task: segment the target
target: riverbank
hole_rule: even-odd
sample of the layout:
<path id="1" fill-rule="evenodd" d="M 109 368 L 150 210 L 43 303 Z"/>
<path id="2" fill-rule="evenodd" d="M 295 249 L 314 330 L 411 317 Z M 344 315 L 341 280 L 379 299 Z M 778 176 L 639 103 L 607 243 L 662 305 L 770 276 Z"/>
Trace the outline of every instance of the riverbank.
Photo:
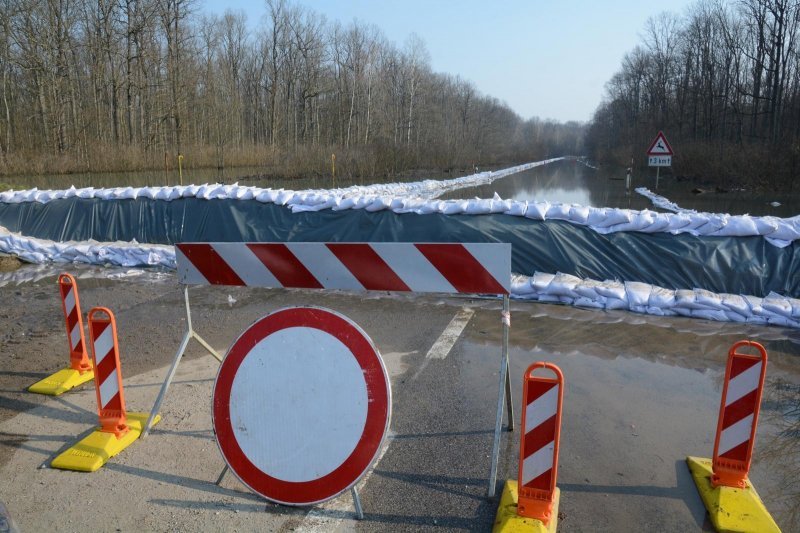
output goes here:
<path id="1" fill-rule="evenodd" d="M 243 177 L 273 180 L 290 180 L 333 179 L 353 183 L 368 184 L 386 180 L 419 179 L 447 176 L 463 171 L 472 173 L 475 167 L 484 168 L 506 167 L 542 158 L 538 152 L 516 154 L 493 152 L 478 157 L 436 154 L 411 150 L 403 146 L 391 147 L 380 145 L 359 146 L 347 149 L 340 146 L 308 146 L 291 149 L 259 145 L 226 148 L 223 153 L 215 147 L 204 145 L 187 146 L 180 152 L 154 152 L 131 147 L 97 146 L 88 160 L 79 160 L 71 155 L 44 154 L 36 152 L 15 152 L 0 159 L 0 191 L 3 185 L 22 185 L 37 177 L 62 178 L 67 182 L 71 176 L 97 176 L 98 185 L 106 183 L 108 174 L 155 176 L 171 183 L 178 183 L 180 169 L 186 179 L 193 174 L 229 176 L 236 174 L 236 169 L 259 169 L 254 173 Z M 151 185 L 152 183 L 131 182 L 126 185 Z"/>

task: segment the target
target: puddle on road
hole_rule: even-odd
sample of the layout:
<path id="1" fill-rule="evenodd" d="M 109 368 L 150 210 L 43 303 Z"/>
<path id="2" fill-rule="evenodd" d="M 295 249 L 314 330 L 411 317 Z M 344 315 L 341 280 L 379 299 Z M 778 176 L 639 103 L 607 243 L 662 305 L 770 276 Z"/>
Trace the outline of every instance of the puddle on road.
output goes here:
<path id="1" fill-rule="evenodd" d="M 763 343 L 770 356 L 751 475 L 754 484 L 778 523 L 787 531 L 800 525 L 800 332 L 788 329 L 719 323 L 693 319 L 641 317 L 630 313 L 600 312 L 558 306 L 515 302 L 512 306 L 512 324 L 509 341 L 515 405 L 521 405 L 521 378 L 528 365 L 540 359 L 558 364 L 566 377 L 559 483 L 571 498 L 562 497 L 562 504 L 575 523 L 592 523 L 586 508 L 615 504 L 608 514 L 609 526 L 627 523 L 649 524 L 654 512 L 675 514 L 675 527 L 693 523 L 703 528 L 704 511 L 684 463 L 686 454 L 711 457 L 728 349 L 738 340 L 751 339 Z M 486 398 L 497 394 L 501 331 L 498 306 L 486 308 L 476 315 L 463 340 L 464 360 L 461 371 L 469 374 L 468 382 L 476 387 L 475 398 Z M 514 447 L 509 463 L 516 464 L 518 450 Z"/>

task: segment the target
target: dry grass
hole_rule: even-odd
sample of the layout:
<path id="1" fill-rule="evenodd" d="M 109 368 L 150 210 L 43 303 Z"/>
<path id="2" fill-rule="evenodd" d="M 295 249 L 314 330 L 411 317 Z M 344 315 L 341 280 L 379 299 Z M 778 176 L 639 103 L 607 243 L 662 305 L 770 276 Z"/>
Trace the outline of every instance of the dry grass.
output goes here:
<path id="1" fill-rule="evenodd" d="M 474 165 L 486 166 L 527 161 L 533 154 L 487 154 L 481 158 L 471 155 L 451 153 L 436 147 L 425 147 L 417 151 L 400 146 L 377 143 L 367 146 L 359 146 L 348 149 L 331 146 L 302 146 L 295 149 L 257 145 L 221 148 L 208 145 L 187 146 L 183 151 L 183 169 L 191 169 L 251 166 L 263 168 L 264 175 L 286 179 L 330 177 L 332 170 L 332 153 L 336 156 L 335 162 L 336 176 L 356 182 L 366 178 L 398 176 L 411 170 L 426 169 L 433 173 L 448 171 L 455 168 L 470 168 Z M 80 158 L 70 154 L 56 155 L 29 151 L 15 152 L 0 160 L 0 176 L 10 177 L 5 182 L 13 182 L 13 176 L 21 176 L 94 172 L 119 172 L 149 170 L 166 170 L 171 173 L 178 168 L 177 152 L 146 151 L 132 146 L 116 147 L 99 144 L 92 148 L 89 156 Z"/>

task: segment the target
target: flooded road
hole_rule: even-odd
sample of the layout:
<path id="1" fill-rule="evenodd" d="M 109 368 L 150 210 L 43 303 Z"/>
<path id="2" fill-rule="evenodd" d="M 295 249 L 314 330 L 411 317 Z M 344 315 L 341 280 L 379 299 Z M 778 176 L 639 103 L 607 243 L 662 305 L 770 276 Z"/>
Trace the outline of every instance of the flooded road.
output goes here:
<path id="1" fill-rule="evenodd" d="M 218 350 L 224 351 L 243 328 L 266 313 L 290 305 L 320 305 L 341 312 L 359 324 L 374 340 L 388 367 L 393 389 L 392 429 L 383 456 L 360 489 L 366 520 L 354 522 L 348 495 L 318 507 L 297 509 L 263 503 L 230 475 L 221 486 L 213 484 L 223 465 L 211 433 L 210 391 L 218 364 L 193 345 L 163 406 L 164 419 L 151 436 L 115 458 L 93 477 L 38 468 L 74 437 L 96 422 L 92 387 L 52 399 L 24 392 L 24 387 L 62 365 L 67 358 L 54 274 L 34 282 L 0 287 L 0 298 L 18 303 L 0 314 L 0 478 L 17 480 L 15 484 L 0 484 L 0 497 L 23 530 L 40 530 L 60 519 L 87 530 L 103 529 L 104 516 L 75 508 L 74 499 L 102 501 L 116 509 L 117 528 L 157 530 L 223 529 L 300 530 L 318 525 L 325 530 L 489 530 L 498 502 L 486 498 L 502 334 L 499 301 L 490 299 L 255 289 L 232 287 L 207 287 L 190 290 L 195 328 Z M 521 382 L 525 367 L 542 359 L 559 364 L 565 375 L 564 409 L 558 486 L 562 489 L 560 531 L 710 531 L 710 525 L 685 463 L 686 455 L 711 456 L 727 351 L 735 341 L 746 337 L 764 344 L 770 356 L 751 479 L 781 528 L 787 531 L 800 528 L 800 453 L 800 330 L 578 309 L 564 306 L 513 302 L 510 338 L 511 373 L 517 422 L 521 413 Z M 79 278 L 83 306 L 104 305 L 116 312 L 127 400 L 137 410 L 147 410 L 153 401 L 184 328 L 181 290 L 170 272 L 157 277 L 131 276 L 114 279 Z M 513 433 L 503 432 L 498 481 L 516 478 L 520 426 Z M 448 352 L 430 354 L 457 315 L 470 317 Z M 147 502 L 146 514 L 124 503 L 131 501 Z"/>
<path id="2" fill-rule="evenodd" d="M 587 206 L 658 210 L 649 200 L 634 192 L 636 187 L 646 187 L 685 208 L 706 212 L 786 217 L 800 214 L 800 190 L 792 194 L 744 191 L 691 193 L 698 186 L 688 181 L 678 181 L 668 172 L 663 172 L 656 188 L 655 169 L 633 174 L 629 190 L 626 190 L 625 169 L 595 169 L 572 159 L 547 165 L 500 179 L 489 185 L 461 189 L 442 195 L 442 199 L 491 198 L 496 192 L 504 199 L 557 202 Z M 222 169 L 183 169 L 183 184 L 216 183 L 250 185 L 264 188 L 301 190 L 306 189 L 324 189 L 392 182 L 407 182 L 425 179 L 451 179 L 471 174 L 475 170 L 461 169 L 450 172 L 426 173 L 407 173 L 402 176 L 362 178 L 339 176 L 334 180 L 329 175 L 310 178 L 283 179 L 267 176 L 264 167 L 235 167 Z M 50 175 L 7 178 L 18 187 L 46 189 L 65 189 L 71 186 L 80 187 L 160 186 L 180 184 L 177 170 L 172 169 L 168 172 L 154 170 L 133 172 Z"/>
<path id="3" fill-rule="evenodd" d="M 661 175 L 657 189 L 654 168 L 649 173 L 632 176 L 630 190 L 626 191 L 625 170 L 594 169 L 576 161 L 563 161 L 537 168 L 498 180 L 491 184 L 457 190 L 444 195 L 442 199 L 491 198 L 495 192 L 502 198 L 523 201 L 543 201 L 580 204 L 585 206 L 659 210 L 649 200 L 633 191 L 638 187 L 645 187 L 685 208 L 704 212 L 789 217 L 800 214 L 800 192 L 794 194 L 756 193 L 749 191 L 733 191 L 725 193 L 709 192 L 697 194 L 691 192 L 697 185 L 687 181 L 676 181 L 673 177 Z M 771 202 L 779 202 L 780 206 L 772 206 Z"/>

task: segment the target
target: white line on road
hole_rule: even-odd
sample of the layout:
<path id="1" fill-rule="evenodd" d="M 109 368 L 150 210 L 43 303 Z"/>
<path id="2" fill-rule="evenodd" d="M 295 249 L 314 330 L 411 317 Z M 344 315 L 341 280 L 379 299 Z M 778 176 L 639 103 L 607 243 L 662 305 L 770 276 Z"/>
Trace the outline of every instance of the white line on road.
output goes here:
<path id="1" fill-rule="evenodd" d="M 453 318 L 437 340 L 427 353 L 426 358 L 431 359 L 445 359 L 475 312 L 471 309 L 466 308 L 459 311 Z"/>

